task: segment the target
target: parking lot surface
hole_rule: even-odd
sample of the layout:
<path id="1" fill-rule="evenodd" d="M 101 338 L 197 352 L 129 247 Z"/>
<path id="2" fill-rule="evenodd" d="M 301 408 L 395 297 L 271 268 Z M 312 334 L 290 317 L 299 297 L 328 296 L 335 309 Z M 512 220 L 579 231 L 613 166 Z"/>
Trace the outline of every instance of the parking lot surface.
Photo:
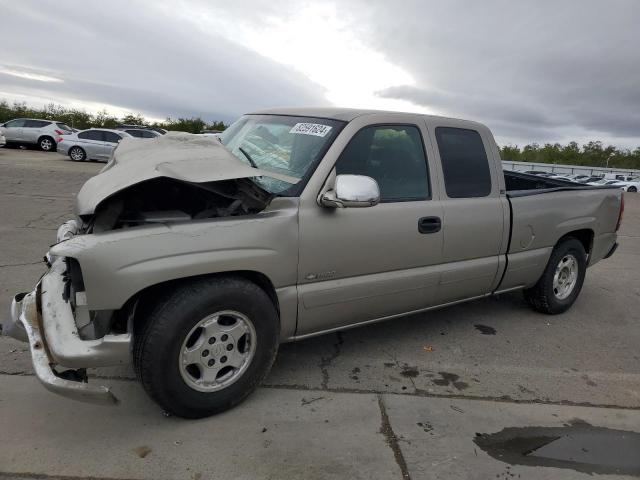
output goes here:
<path id="1" fill-rule="evenodd" d="M 275 367 L 263 386 L 237 409 L 198 422 L 166 417 L 146 396 L 129 369 L 102 369 L 91 372 L 113 388 L 122 401 L 118 407 L 101 407 L 79 403 L 49 394 L 33 376 L 26 344 L 0 336 L 0 478 L 76 477 L 81 478 L 248 478 L 369 478 L 589 478 L 589 468 L 570 469 L 509 463 L 492 457 L 474 443 L 476 433 L 493 434 L 506 428 L 553 427 L 581 423 L 640 433 L 640 194 L 628 194 L 617 254 L 588 270 L 582 293 L 573 308 L 561 316 L 547 316 L 531 311 L 518 292 L 281 346 Z M 31 289 L 45 268 L 41 258 L 54 240 L 56 227 L 71 216 L 74 193 L 103 166 L 92 162 L 76 163 L 56 153 L 0 149 L 0 312 L 7 316 L 12 294 Z"/>

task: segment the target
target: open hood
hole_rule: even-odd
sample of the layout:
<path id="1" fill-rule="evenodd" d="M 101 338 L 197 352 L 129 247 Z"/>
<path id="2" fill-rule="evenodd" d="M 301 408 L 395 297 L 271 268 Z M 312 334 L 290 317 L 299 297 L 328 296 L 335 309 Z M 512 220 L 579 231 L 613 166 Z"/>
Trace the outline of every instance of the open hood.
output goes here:
<path id="1" fill-rule="evenodd" d="M 243 162 L 227 150 L 216 137 L 181 133 L 170 133 L 151 139 L 124 138 L 115 150 L 112 158 L 101 172 L 87 181 L 76 196 L 76 214 L 81 215 L 93 214 L 99 204 L 116 193 L 134 185 L 152 179 L 164 177 L 191 183 L 204 183 L 245 178 L 265 176 L 295 184 L 299 179 L 289 176 L 251 167 L 248 163 Z"/>

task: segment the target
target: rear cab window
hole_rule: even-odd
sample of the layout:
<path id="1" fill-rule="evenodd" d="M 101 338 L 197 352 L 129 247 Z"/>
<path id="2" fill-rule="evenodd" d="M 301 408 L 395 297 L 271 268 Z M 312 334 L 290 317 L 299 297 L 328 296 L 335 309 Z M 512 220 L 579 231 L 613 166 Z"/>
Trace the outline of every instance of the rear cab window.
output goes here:
<path id="1" fill-rule="evenodd" d="M 480 135 L 477 131 L 470 129 L 447 127 L 438 127 L 434 130 L 440 155 L 444 179 L 446 193 L 449 198 L 472 198 L 485 197 L 490 194 L 492 187 L 491 175 L 488 158 Z"/>

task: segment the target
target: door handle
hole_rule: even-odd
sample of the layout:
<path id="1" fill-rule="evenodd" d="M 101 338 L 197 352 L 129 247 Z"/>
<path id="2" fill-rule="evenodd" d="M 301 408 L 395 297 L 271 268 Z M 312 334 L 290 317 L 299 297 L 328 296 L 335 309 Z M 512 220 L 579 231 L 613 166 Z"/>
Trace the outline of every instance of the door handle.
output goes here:
<path id="1" fill-rule="evenodd" d="M 440 232 L 442 224 L 441 223 L 441 218 L 433 216 L 431 217 L 423 217 L 419 219 L 418 224 L 418 228 L 419 232 L 423 234 L 433 233 Z"/>

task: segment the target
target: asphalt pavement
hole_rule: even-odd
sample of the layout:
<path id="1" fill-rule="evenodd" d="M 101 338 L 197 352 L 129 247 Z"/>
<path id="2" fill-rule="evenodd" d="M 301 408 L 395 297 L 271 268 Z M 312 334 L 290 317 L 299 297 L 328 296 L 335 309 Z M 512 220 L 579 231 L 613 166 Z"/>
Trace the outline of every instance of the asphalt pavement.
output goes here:
<path id="1" fill-rule="evenodd" d="M 482 446 L 480 439 L 512 429 L 604 427 L 613 431 L 640 433 L 640 194 L 628 194 L 617 254 L 590 269 L 578 301 L 570 311 L 557 317 L 534 313 L 517 292 L 281 346 L 275 366 L 263 386 L 242 405 L 219 416 L 192 422 L 166 416 L 147 398 L 128 367 L 93 370 L 91 381 L 111 385 L 122 401 L 118 407 L 101 407 L 75 402 L 46 392 L 34 377 L 26 344 L 0 336 L 0 478 L 209 479 L 269 479 L 575 478 L 636 472 L 620 463 L 604 468 L 601 461 L 568 465 L 528 458 L 524 462 Z M 76 163 L 56 153 L 0 149 L 0 312 L 7 312 L 13 293 L 30 290 L 45 269 L 41 258 L 53 242 L 57 226 L 71 216 L 74 193 L 103 166 L 92 162 Z"/>

